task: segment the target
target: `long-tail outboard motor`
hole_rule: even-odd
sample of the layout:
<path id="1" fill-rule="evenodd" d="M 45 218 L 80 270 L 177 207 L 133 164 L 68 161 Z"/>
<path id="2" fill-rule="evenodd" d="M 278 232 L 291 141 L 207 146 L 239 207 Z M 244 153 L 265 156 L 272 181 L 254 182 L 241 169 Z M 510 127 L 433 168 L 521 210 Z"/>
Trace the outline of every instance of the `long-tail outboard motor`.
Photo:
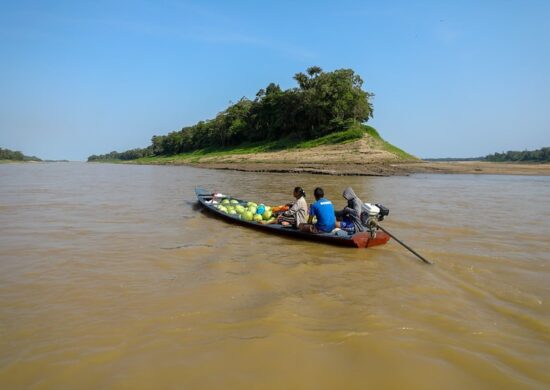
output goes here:
<path id="1" fill-rule="evenodd" d="M 361 220 L 362 224 L 367 227 L 371 236 L 374 237 L 376 236 L 376 230 L 378 222 L 384 220 L 384 216 L 385 217 L 389 215 L 389 209 L 381 204 L 364 203 L 362 207 Z"/>
<path id="2" fill-rule="evenodd" d="M 376 204 L 376 205 L 380 210 L 380 212 L 378 216 L 378 221 L 383 221 L 384 217 L 389 215 L 389 209 L 381 204 Z"/>

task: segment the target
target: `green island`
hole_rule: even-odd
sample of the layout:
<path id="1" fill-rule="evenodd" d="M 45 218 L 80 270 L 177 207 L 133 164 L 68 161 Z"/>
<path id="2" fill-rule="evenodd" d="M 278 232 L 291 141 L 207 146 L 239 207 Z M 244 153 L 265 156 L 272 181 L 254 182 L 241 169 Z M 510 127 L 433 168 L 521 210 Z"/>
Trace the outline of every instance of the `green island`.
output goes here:
<path id="1" fill-rule="evenodd" d="M 365 124 L 373 115 L 372 99 L 374 95 L 362 89 L 363 81 L 352 69 L 341 69 L 326 73 L 316 65 L 307 69 L 306 73 L 301 72 L 294 75 L 298 87 L 282 90 L 276 83 L 271 83 L 264 89 L 260 89 L 253 100 L 244 97 L 220 113 L 216 117 L 165 135 L 153 136 L 150 146 L 121 152 L 114 151 L 106 154 L 89 156 L 88 162 L 123 162 L 143 164 L 193 164 L 218 168 L 239 169 L 239 164 L 259 166 L 269 164 L 299 165 L 306 164 L 322 165 L 376 163 L 381 164 L 418 161 L 418 159 L 384 140 L 376 129 Z"/>
<path id="2" fill-rule="evenodd" d="M 373 116 L 372 102 L 374 94 L 363 89 L 363 80 L 352 69 L 342 69 L 326 72 L 319 67 L 314 66 L 293 76 L 298 86 L 284 90 L 279 85 L 272 82 L 266 88 L 260 89 L 253 100 L 243 97 L 212 118 L 167 134 L 153 136 L 149 146 L 120 152 L 115 151 L 105 154 L 88 156 L 88 162 L 98 162 L 171 165 L 180 164 L 207 168 L 262 172 L 286 172 L 323 174 L 387 176 L 421 172 L 428 173 L 550 174 L 549 166 L 540 163 L 548 162 L 548 148 L 530 152 L 510 152 L 469 159 L 437 159 L 430 161 L 423 161 L 384 140 L 376 129 L 366 124 Z M 519 163 L 539 163 L 537 167 Z"/>
<path id="3" fill-rule="evenodd" d="M 14 151 L 4 148 L 0 148 L 0 163 L 20 162 L 43 161 L 39 158 L 34 156 L 28 156 L 19 151 Z"/>

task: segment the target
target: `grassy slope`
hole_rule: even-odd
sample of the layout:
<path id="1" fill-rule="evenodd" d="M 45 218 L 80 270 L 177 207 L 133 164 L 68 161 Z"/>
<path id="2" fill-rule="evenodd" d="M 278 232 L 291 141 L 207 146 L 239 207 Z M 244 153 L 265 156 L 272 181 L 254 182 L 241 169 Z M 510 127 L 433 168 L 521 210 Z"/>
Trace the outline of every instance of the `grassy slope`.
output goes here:
<path id="1" fill-rule="evenodd" d="M 389 152 L 404 160 L 417 160 L 417 158 L 394 146 L 383 139 L 373 127 L 365 125 L 358 125 L 344 131 L 330 134 L 316 139 L 303 141 L 298 141 L 287 138 L 275 141 L 242 144 L 238 146 L 225 148 L 208 148 L 172 156 L 162 156 L 146 157 L 128 161 L 129 162 L 141 164 L 170 164 L 175 162 L 190 163 L 194 163 L 199 162 L 201 158 L 208 157 L 219 157 L 231 155 L 263 153 L 268 152 L 274 152 L 282 150 L 301 149 L 308 149 L 320 146 L 350 143 L 358 140 L 367 135 L 373 139 L 375 147 Z M 122 162 L 119 160 L 109 161 L 105 160 L 101 162 Z"/>
<path id="2" fill-rule="evenodd" d="M 370 126 L 363 125 L 365 132 L 371 136 L 378 143 L 380 148 L 393 154 L 404 160 L 419 160 L 418 158 L 391 144 L 383 139 L 379 134 L 376 129 Z"/>

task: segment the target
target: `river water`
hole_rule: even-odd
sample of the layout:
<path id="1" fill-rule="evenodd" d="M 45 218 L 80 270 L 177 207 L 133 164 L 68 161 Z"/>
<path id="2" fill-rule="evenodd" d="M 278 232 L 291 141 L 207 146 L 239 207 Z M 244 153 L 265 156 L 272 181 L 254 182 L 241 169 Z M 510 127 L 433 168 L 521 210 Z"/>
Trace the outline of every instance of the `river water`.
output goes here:
<path id="1" fill-rule="evenodd" d="M 550 177 L 467 175 L 415 175 L 408 177 L 344 177 L 248 173 L 179 167 L 70 163 L 0 164 L 0 388 L 318 388 L 544 388 L 550 386 Z M 199 185 L 258 202 L 278 204 L 288 201 L 296 184 L 310 192 L 319 184 L 336 204 L 343 204 L 340 192 L 350 184 L 364 201 L 382 202 L 392 210 L 384 226 L 437 265 L 426 266 L 392 240 L 387 246 L 363 250 L 335 247 L 274 236 L 226 223 L 200 211 L 195 202 L 194 187 Z"/>

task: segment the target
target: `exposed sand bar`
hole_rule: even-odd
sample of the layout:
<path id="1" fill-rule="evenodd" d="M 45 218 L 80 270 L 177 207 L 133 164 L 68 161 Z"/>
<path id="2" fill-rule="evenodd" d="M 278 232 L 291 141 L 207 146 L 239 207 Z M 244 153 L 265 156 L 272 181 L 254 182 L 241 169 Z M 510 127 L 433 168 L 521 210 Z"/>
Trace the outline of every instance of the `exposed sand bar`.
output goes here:
<path id="1" fill-rule="evenodd" d="M 405 163 L 400 166 L 412 173 L 451 173 L 474 174 L 489 174 L 512 175 L 539 175 L 546 176 L 550 175 L 550 164 L 522 163 L 508 163 L 492 162 L 470 161 L 454 161 L 452 162 L 431 162 Z"/>
<path id="2" fill-rule="evenodd" d="M 411 156 L 400 155 L 388 150 L 376 140 L 366 134 L 362 139 L 349 143 L 334 145 L 325 145 L 308 149 L 291 149 L 272 152 L 202 156 L 194 160 L 177 158 L 159 161 L 159 163 L 176 164 L 187 164 L 205 168 L 234 170 L 254 172 L 277 172 L 364 176 L 381 176 L 408 175 L 414 173 L 444 173 L 483 174 L 530 175 L 550 175 L 550 164 L 512 163 L 500 163 L 475 161 L 427 162 L 415 159 Z"/>
<path id="3" fill-rule="evenodd" d="M 406 175 L 414 173 L 443 173 L 482 174 L 527 175 L 550 175 L 550 164 L 512 163 L 500 163 L 473 161 L 429 162 L 419 160 L 412 156 L 393 150 L 386 145 L 368 135 L 356 141 L 334 145 L 326 145 L 303 149 L 290 149 L 270 152 L 222 154 L 163 156 L 134 160 L 126 163 L 170 165 L 187 165 L 205 168 L 257 172 L 307 173 L 333 175 L 372 176 L 383 176 Z"/>
<path id="4" fill-rule="evenodd" d="M 195 163 L 190 165 L 204 168 L 233 170 L 251 172 L 270 172 L 303 173 L 334 175 L 369 176 L 380 176 L 407 175 L 415 173 L 473 174 L 527 175 L 537 175 L 550 176 L 550 164 L 532 164 L 524 163 L 520 164 L 466 161 L 468 162 L 425 162 L 403 163 L 346 163 L 330 162 L 325 164 L 319 163 L 290 163 L 268 162 L 207 162 Z"/>

